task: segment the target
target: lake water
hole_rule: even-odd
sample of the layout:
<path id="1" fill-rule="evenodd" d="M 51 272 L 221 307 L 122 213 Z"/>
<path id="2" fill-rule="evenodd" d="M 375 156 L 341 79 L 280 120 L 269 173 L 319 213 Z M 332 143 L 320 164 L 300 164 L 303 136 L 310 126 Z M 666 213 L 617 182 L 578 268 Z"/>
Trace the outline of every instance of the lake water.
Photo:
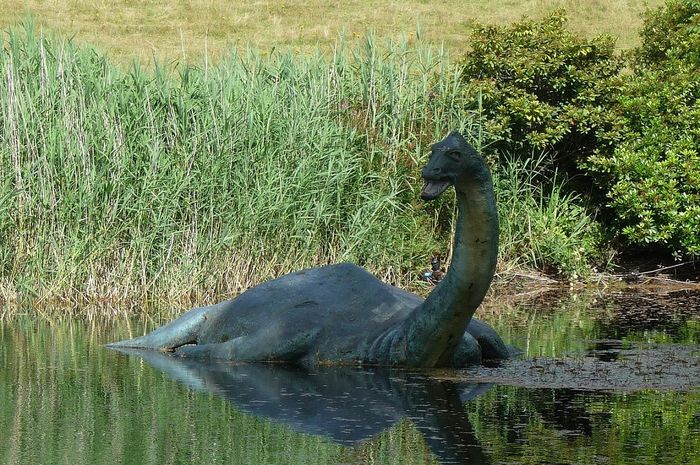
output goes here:
<path id="1" fill-rule="evenodd" d="M 522 358 L 502 364 L 463 370 L 437 370 L 426 372 L 337 368 L 324 368 L 311 372 L 279 366 L 195 362 L 147 352 L 127 355 L 105 349 L 103 343 L 139 334 L 163 321 L 116 320 L 109 322 L 73 318 L 51 319 L 31 311 L 0 323 L 0 463 L 9 465 L 68 464 L 422 464 L 449 463 L 478 464 L 700 464 L 700 294 L 680 291 L 668 295 L 579 293 L 552 294 L 500 303 L 493 301 L 479 313 L 509 341 L 526 351 Z"/>

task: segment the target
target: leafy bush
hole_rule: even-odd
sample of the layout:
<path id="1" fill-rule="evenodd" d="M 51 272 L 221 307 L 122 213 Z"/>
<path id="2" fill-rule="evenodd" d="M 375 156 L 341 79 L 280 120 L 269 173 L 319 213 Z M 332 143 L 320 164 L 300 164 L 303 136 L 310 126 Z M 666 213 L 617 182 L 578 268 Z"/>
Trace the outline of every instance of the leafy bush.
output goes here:
<path id="1" fill-rule="evenodd" d="M 643 28 L 640 34 L 643 43 L 635 52 L 636 61 L 635 65 L 650 68 L 664 68 L 671 60 L 679 60 L 683 62 L 693 63 L 697 66 L 700 62 L 700 0 L 670 0 L 663 7 L 647 12 Z"/>
<path id="2" fill-rule="evenodd" d="M 493 146 L 501 153 L 538 153 L 544 150 L 554 150 L 559 153 L 561 159 L 574 161 L 592 152 L 598 143 L 597 134 L 610 125 L 606 108 L 611 99 L 612 85 L 622 66 L 622 59 L 615 54 L 613 37 L 600 36 L 590 40 L 581 39 L 566 29 L 566 17 L 563 11 L 558 11 L 539 22 L 525 19 L 508 26 L 479 25 L 470 38 L 471 50 L 463 61 L 463 79 L 477 85 L 466 88 L 468 92 L 476 90 L 483 95 L 483 109 L 487 122 L 487 132 L 496 135 Z"/>
<path id="3" fill-rule="evenodd" d="M 616 215 L 615 225 L 631 245 L 654 244 L 664 246 L 678 255 L 700 255 L 700 93 L 700 2 L 674 0 L 647 14 L 642 34 L 643 44 L 632 54 L 633 76 L 626 76 L 614 109 L 621 118 L 622 124 L 607 135 L 616 145 L 610 152 L 602 152 L 590 158 L 588 166 L 606 192 Z"/>

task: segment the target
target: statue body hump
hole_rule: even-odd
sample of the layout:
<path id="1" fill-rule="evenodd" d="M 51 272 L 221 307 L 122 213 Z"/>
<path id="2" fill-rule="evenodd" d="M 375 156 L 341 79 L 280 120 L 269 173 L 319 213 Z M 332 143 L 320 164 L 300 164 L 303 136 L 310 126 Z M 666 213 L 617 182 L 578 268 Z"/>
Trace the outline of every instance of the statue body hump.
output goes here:
<path id="1" fill-rule="evenodd" d="M 451 185 L 456 188 L 459 210 L 450 269 L 442 280 L 425 299 L 382 282 L 361 267 L 344 263 L 294 272 L 261 284 L 228 301 L 191 310 L 175 320 L 143 336 L 111 344 L 115 348 L 135 348 L 167 351 L 177 356 L 220 359 L 244 362 L 285 362 L 310 366 L 322 364 L 385 365 L 412 367 L 459 367 L 478 363 L 484 358 L 506 358 L 515 350 L 506 346 L 491 326 L 471 318 L 488 289 L 495 270 L 498 247 L 498 221 L 491 177 L 485 162 L 459 133 L 453 132 L 433 147 L 430 159 L 422 173 L 426 184 L 421 196 L 426 200 L 434 199 Z"/>

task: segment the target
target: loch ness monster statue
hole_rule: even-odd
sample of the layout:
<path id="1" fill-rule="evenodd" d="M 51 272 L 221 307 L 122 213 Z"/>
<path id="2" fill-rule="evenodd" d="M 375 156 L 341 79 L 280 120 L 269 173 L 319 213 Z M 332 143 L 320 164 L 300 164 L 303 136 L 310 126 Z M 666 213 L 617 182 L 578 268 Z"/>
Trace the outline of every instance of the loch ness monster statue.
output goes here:
<path id="1" fill-rule="evenodd" d="M 498 251 L 499 225 L 491 174 L 484 160 L 458 132 L 454 131 L 433 146 L 429 161 L 421 172 L 426 184 L 420 196 L 425 200 L 436 199 L 452 184 L 457 193 L 458 213 L 451 263 L 445 276 L 425 299 L 382 282 L 361 267 L 344 263 L 294 272 L 258 285 L 230 300 L 215 305 L 192 309 L 177 319 L 143 336 L 111 344 L 107 347 L 148 349 L 164 351 L 176 356 L 249 362 L 284 362 L 307 366 L 334 364 L 375 365 L 423 368 L 436 367 L 460 367 L 480 363 L 482 359 L 507 358 L 517 350 L 506 345 L 490 325 L 471 318 L 487 292 L 495 271 Z"/>

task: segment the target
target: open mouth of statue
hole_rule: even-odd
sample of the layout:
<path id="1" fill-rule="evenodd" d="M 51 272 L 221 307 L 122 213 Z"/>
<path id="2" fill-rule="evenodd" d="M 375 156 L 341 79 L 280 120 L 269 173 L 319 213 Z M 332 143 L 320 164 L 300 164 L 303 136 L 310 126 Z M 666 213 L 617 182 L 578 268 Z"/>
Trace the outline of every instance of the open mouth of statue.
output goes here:
<path id="1" fill-rule="evenodd" d="M 432 200 L 438 197 L 450 186 L 451 182 L 447 179 L 425 179 L 425 185 L 421 193 L 421 198 L 424 200 Z"/>

